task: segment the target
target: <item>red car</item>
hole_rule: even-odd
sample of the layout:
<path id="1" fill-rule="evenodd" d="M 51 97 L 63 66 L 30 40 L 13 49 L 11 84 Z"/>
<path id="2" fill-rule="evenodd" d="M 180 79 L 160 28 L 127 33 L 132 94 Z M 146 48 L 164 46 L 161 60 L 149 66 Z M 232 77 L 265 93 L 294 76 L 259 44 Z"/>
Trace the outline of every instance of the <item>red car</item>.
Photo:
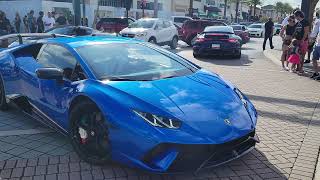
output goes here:
<path id="1" fill-rule="evenodd" d="M 190 21 L 186 21 L 182 26 L 181 30 L 179 34 L 181 40 L 185 42 L 189 45 L 192 45 L 195 41 L 198 34 L 202 32 L 208 26 L 227 26 L 224 22 L 205 20 L 188 20 Z"/>
<path id="2" fill-rule="evenodd" d="M 125 28 L 128 27 L 128 23 L 130 24 L 136 21 L 134 20 L 136 19 L 130 18 L 129 17 L 127 22 L 127 18 L 121 17 L 118 18 L 101 18 L 99 22 L 96 25 L 96 29 L 104 32 L 113 33 L 118 33 Z"/>
<path id="3" fill-rule="evenodd" d="M 250 41 L 249 33 L 246 27 L 247 26 L 241 25 L 231 25 L 231 26 L 233 29 L 235 34 L 239 36 L 239 38 L 240 36 L 242 40 L 242 44 L 245 44 Z"/>

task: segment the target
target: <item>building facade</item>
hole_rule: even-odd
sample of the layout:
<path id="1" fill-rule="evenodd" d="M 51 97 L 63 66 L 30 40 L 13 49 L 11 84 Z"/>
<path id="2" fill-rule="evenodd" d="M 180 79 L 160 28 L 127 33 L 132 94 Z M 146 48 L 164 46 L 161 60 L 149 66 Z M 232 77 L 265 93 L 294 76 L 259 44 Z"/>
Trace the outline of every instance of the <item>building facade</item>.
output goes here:
<path id="1" fill-rule="evenodd" d="M 0 10 L 6 12 L 8 18 L 12 21 L 16 12 L 18 12 L 22 18 L 25 15 L 31 10 L 35 10 L 35 16 L 38 16 L 38 11 L 45 11 L 43 12 L 53 11 L 57 14 L 73 14 L 73 9 L 72 0 L 0 0 Z M 86 8 L 85 15 L 88 19 L 89 25 L 92 25 L 95 15 L 99 15 L 99 17 L 116 17 L 125 16 L 125 12 L 126 10 L 120 0 L 85 0 L 85 4 Z M 193 9 L 194 15 L 199 16 L 207 16 L 219 19 L 223 18 L 224 12 L 224 0 L 194 0 Z M 178 15 L 183 16 L 189 13 L 189 0 L 158 0 L 158 17 L 169 18 L 173 15 Z M 133 3 L 128 16 L 138 19 L 142 17 L 141 0 L 133 0 Z M 144 11 L 146 17 L 154 17 L 154 0 L 146 0 L 146 5 Z M 227 4 L 227 19 L 230 20 L 234 18 L 236 13 L 235 10 L 235 3 Z M 240 3 L 239 10 L 240 19 L 244 19 L 243 14 L 248 11 L 248 7 L 244 4 Z"/>

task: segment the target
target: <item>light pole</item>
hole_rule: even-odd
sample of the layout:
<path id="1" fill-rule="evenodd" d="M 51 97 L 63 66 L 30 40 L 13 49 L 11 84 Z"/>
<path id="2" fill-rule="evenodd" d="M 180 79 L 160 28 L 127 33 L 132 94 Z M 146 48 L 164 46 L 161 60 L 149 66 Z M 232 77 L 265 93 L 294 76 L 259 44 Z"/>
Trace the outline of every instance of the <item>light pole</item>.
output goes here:
<path id="1" fill-rule="evenodd" d="M 73 0 L 74 17 L 75 18 L 74 21 L 76 26 L 80 25 L 81 13 L 81 11 L 80 0 Z"/>
<path id="2" fill-rule="evenodd" d="M 192 17 L 193 17 L 193 0 L 190 0 L 189 3 L 189 16 Z"/>
<path id="3" fill-rule="evenodd" d="M 86 9 L 85 0 L 82 0 L 82 8 L 83 14 L 82 12 L 83 17 L 82 15 L 83 21 L 82 22 L 83 24 L 81 25 L 85 25 L 84 21 L 85 23 L 86 11 L 85 13 Z"/>

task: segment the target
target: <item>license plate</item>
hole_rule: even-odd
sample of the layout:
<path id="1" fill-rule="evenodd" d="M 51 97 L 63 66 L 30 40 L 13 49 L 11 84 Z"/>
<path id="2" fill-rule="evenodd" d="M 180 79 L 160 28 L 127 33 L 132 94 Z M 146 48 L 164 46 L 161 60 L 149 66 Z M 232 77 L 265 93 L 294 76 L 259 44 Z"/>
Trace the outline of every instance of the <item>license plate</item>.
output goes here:
<path id="1" fill-rule="evenodd" d="M 220 44 L 212 44 L 212 48 L 215 49 L 220 49 Z"/>

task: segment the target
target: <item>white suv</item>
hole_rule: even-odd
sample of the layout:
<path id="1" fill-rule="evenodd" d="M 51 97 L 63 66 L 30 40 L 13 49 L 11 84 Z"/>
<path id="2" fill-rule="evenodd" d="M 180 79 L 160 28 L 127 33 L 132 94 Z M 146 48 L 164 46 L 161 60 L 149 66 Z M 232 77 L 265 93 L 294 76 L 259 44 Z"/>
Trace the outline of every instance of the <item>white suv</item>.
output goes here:
<path id="1" fill-rule="evenodd" d="M 131 24 L 126 28 L 121 31 L 120 31 L 119 35 L 123 37 L 135 38 L 138 39 L 156 44 L 161 45 L 169 45 L 172 49 L 176 49 L 178 44 L 178 32 L 176 28 L 172 22 L 171 21 L 155 18 L 144 18 L 138 20 Z"/>

